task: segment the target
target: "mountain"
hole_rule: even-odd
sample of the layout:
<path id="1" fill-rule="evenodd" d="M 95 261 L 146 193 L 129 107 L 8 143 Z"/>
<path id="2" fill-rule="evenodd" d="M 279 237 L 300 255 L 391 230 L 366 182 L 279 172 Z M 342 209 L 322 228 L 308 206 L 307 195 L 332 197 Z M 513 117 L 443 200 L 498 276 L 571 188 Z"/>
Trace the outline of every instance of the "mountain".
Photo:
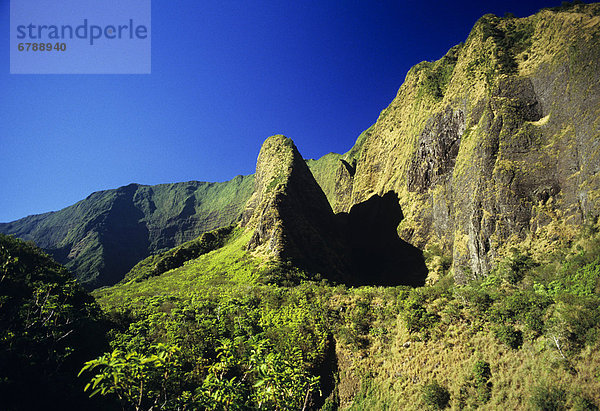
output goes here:
<path id="1" fill-rule="evenodd" d="M 96 192 L 79 202 L 60 211 L 27 217 L 10 223 L 0 224 L 0 232 L 34 242 L 73 272 L 78 280 L 88 289 L 117 283 L 138 262 L 151 254 L 166 250 L 193 239 L 203 233 L 234 223 L 240 218 L 244 205 L 252 192 L 253 176 L 238 176 L 227 182 L 221 183 L 191 182 L 150 186 L 132 184 L 117 189 Z"/>
<path id="2" fill-rule="evenodd" d="M 352 258 L 364 251 L 358 229 L 348 226 L 353 208 L 378 198 L 398 198 L 397 205 L 373 221 L 398 221 L 397 231 L 402 243 L 451 262 L 456 281 L 465 282 L 485 276 L 515 249 L 537 256 L 570 243 L 581 226 L 592 222 L 600 212 L 600 122 L 600 85 L 596 80 L 600 67 L 600 5 L 580 5 L 544 10 L 525 18 L 483 16 L 475 25 L 468 38 L 437 61 L 419 63 L 409 71 L 395 98 L 372 126 L 359 136 L 354 147 L 343 155 L 331 153 L 302 167 L 299 155 L 288 152 L 285 158 L 273 155 L 270 162 L 285 161 L 289 176 L 258 158 L 265 173 L 253 187 L 253 177 L 239 177 L 227 183 L 185 183 L 152 187 L 133 185 L 94 194 L 79 203 L 58 212 L 29 217 L 0 226 L 0 231 L 34 241 L 72 270 L 90 288 L 115 283 L 140 259 L 188 241 L 206 231 L 234 223 L 245 209 L 246 223 L 259 224 L 251 248 L 263 249 L 268 236 L 273 251 L 285 259 L 304 260 L 303 264 L 315 271 L 328 271 L 335 277 L 353 271 L 339 267 L 369 264 L 348 260 L 348 247 Z M 265 217 L 261 223 L 251 222 L 248 207 Z M 279 223 L 289 227 L 284 235 L 273 233 Z M 292 183 L 284 193 L 277 190 L 286 187 L 288 176 Z M 383 249 L 372 245 L 371 251 Z"/>
<path id="3" fill-rule="evenodd" d="M 265 253 L 283 261 L 289 261 L 294 265 L 310 271 L 324 271 L 340 279 L 350 270 L 349 263 L 345 260 L 340 231 L 328 201 L 291 139 L 278 135 L 267 138 L 262 147 L 257 162 L 255 177 L 255 190 L 247 204 L 242 217 L 242 226 L 254 230 L 248 248 L 256 253 Z"/>
<path id="4" fill-rule="evenodd" d="M 600 4 L 582 5 L 546 10 L 525 18 L 483 16 L 475 25 L 465 43 L 453 47 L 440 61 L 419 63 L 410 70 L 396 97 L 380 115 L 376 123 L 360 136 L 354 148 L 344 155 L 331 154 L 309 163 L 335 212 L 343 212 L 377 194 L 396 192 L 404 218 L 398 226 L 399 237 L 422 250 L 437 249 L 451 257 L 456 281 L 463 282 L 484 276 L 515 248 L 539 256 L 551 249 L 568 244 L 582 224 L 592 223 L 600 211 L 600 86 L 597 80 L 600 67 Z"/>
<path id="5" fill-rule="evenodd" d="M 334 213 L 324 193 L 291 139 L 281 135 L 276 135 L 268 138 L 264 143 L 258 157 L 255 178 L 255 190 L 244 211 L 241 226 L 254 231 L 247 247 L 256 254 L 262 254 L 282 262 L 287 262 L 310 273 L 318 273 L 329 279 L 348 284 L 423 285 L 427 272 L 422 254 L 419 250 L 401 240 L 396 233 L 396 228 L 403 217 L 395 193 L 389 192 L 382 196 L 374 195 L 364 202 L 354 205 L 348 212 Z"/>
<path id="6" fill-rule="evenodd" d="M 140 261 L 119 283 L 92 291 L 103 315 L 61 267 L 26 243 L 0 235 L 0 307 L 14 310 L 0 319 L 8 325 L 0 342 L 23 348 L 22 368 L 9 367 L 9 378 L 0 379 L 0 389 L 27 386 L 37 377 L 36 354 L 76 353 L 63 337 L 73 322 L 59 314 L 94 309 L 93 321 L 106 320 L 110 351 L 86 362 L 79 374 L 64 375 L 67 386 L 85 385 L 87 391 L 127 409 L 319 409 L 323 410 L 466 409 L 597 410 L 600 403 L 600 234 L 598 174 L 600 147 L 597 73 L 600 35 L 600 5 L 566 4 L 523 19 L 487 15 L 478 21 L 467 41 L 436 62 L 420 64 L 411 69 L 396 98 L 348 152 L 305 161 L 291 139 L 278 135 L 267 138 L 259 152 L 255 176 L 217 185 L 189 183 L 164 187 L 165 202 L 158 196 L 139 196 L 147 201 L 136 201 L 138 191 L 156 188 L 132 186 L 97 194 L 93 211 L 78 217 L 79 233 L 114 233 L 121 253 L 137 252 L 136 243 L 164 244 L 171 236 L 165 226 L 184 236 L 184 215 L 195 216 L 202 205 L 215 212 L 235 203 L 237 212 L 217 223 L 226 225 Z M 214 189 L 222 204 L 191 194 L 200 186 Z M 160 236 L 142 236 L 152 220 Z M 41 370 L 55 370 L 54 363 L 41 361 Z M 29 399 L 43 403 L 43 389 Z M 168 225 L 157 217 L 171 215 Z M 111 255 L 98 253 L 99 262 Z M 57 398 L 58 406 L 70 400 Z"/>

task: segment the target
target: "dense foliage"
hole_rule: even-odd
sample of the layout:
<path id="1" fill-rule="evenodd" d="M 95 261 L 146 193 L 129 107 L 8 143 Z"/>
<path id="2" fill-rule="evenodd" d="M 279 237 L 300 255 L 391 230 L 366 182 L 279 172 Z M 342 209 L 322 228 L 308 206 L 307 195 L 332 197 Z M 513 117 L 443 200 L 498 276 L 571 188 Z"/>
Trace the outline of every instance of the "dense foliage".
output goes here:
<path id="1" fill-rule="evenodd" d="M 129 300 L 109 313 L 116 326 L 111 334 L 113 351 L 87 363 L 82 371 L 95 373 L 87 389 L 91 394 L 114 395 L 126 406 L 144 409 L 159 406 L 164 409 L 190 408 L 224 409 L 301 409 L 305 406 L 320 402 L 320 377 L 331 378 L 319 375 L 319 366 L 328 360 L 330 346 L 329 335 L 323 310 L 311 287 L 283 288 L 257 285 L 251 288 L 244 287 L 223 295 L 198 290 L 183 298 L 164 296 Z"/>
<path id="2" fill-rule="evenodd" d="M 594 410 L 600 378 L 592 369 L 599 364 L 600 306 L 600 236 L 597 225 L 588 227 L 575 243 L 537 259 L 523 251 L 513 249 L 486 278 L 466 285 L 453 285 L 449 263 L 439 264 L 443 272 L 436 284 L 423 287 L 368 287 L 348 288 L 310 280 L 288 264 L 262 267 L 244 251 L 245 237 L 238 231 L 225 247 L 148 281 L 127 284 L 96 293 L 114 321 L 111 352 L 86 364 L 83 374 L 91 381 L 87 391 L 118 398 L 130 408 L 283 409 L 321 408 L 326 409 L 443 408 L 447 406 L 462 408 L 495 407 L 507 404 L 519 408 L 547 409 L 548 404 Z M 430 262 L 448 261 L 437 247 L 426 253 Z M 540 378 L 527 382 L 532 372 L 526 369 L 535 369 Z"/>
<path id="3" fill-rule="evenodd" d="M 539 409 L 597 409 L 600 383 L 600 259 L 600 235 L 597 225 L 588 227 L 574 243 L 541 259 L 513 249 L 486 278 L 466 285 L 454 285 L 446 263 L 437 283 L 423 287 L 348 287 L 306 280 L 304 273 L 288 265 L 261 265 L 244 250 L 248 235 L 234 229 L 226 245 L 160 275 L 95 292 L 111 325 L 104 353 L 90 349 L 90 340 L 102 341 L 98 334 L 100 313 L 93 300 L 74 284 L 65 270 L 30 244 L 2 236 L 2 388 L 8 409 L 35 408 L 23 402 L 21 392 L 32 385 L 40 395 L 29 401 L 82 404 L 83 395 L 106 401 L 101 408 L 107 409 L 119 403 L 123 409 L 287 409 L 484 408 L 508 407 Z M 438 248 L 426 253 L 429 261 L 447 260 Z M 90 401 L 85 408 L 101 405 Z"/>
<path id="4" fill-rule="evenodd" d="M 86 398 L 82 394 L 82 386 L 74 379 L 85 358 L 96 355 L 104 349 L 100 310 L 94 300 L 76 283 L 67 270 L 31 244 L 0 234 L 0 396 L 3 409 L 44 409 L 50 404 L 64 404 L 62 408 L 80 409 Z M 86 403 L 87 408 L 93 407 L 94 403 Z"/>
<path id="5" fill-rule="evenodd" d="M 600 376 L 584 369 L 597 366 L 600 329 L 600 237 L 597 224 L 587 227 L 578 241 L 541 259 L 514 248 L 485 279 L 457 287 L 447 273 L 434 285 L 423 287 L 371 287 L 349 288 L 306 280 L 302 272 L 289 265 L 261 265 L 245 251 L 246 235 L 240 230 L 226 231 L 227 244 L 209 254 L 192 254 L 173 264 L 174 270 L 97 292 L 111 326 L 107 334 L 111 346 L 102 347 L 103 331 L 99 307 L 71 278 L 67 271 L 32 245 L 9 237 L 1 236 L 0 319 L 2 323 L 1 383 L 4 405 L 9 409 L 32 409 L 50 401 L 79 407 L 87 395 L 110 402 L 85 404 L 85 408 L 110 408 L 113 400 L 125 409 L 224 409 L 383 408 L 407 401 L 387 394 L 386 384 L 400 384 L 402 397 L 428 408 L 492 406 L 506 403 L 508 395 L 517 396 L 511 404 L 536 409 L 595 409 Z M 378 369 L 380 360 L 395 365 L 398 376 L 412 371 L 403 369 L 414 358 L 403 356 L 418 345 L 424 354 L 437 359 L 435 345 L 441 342 L 449 354 L 468 349 L 462 378 L 448 379 L 454 371 L 437 361 L 442 374 L 426 370 L 414 372 L 410 381 L 397 377 L 393 381 Z M 521 388 L 507 388 L 506 379 L 519 378 L 519 368 L 510 378 L 502 373 L 502 352 L 541 368 L 542 379 Z M 165 261 L 181 256 L 194 247 L 185 246 L 163 255 Z M 429 261 L 445 260 L 438 249 L 427 253 Z M 21 393 L 35 385 L 38 395 L 26 398 Z M 142 276 L 155 268 L 151 265 L 141 265 Z M 206 237 L 189 244 L 206 246 Z M 351 366 L 343 362 L 358 355 Z"/>

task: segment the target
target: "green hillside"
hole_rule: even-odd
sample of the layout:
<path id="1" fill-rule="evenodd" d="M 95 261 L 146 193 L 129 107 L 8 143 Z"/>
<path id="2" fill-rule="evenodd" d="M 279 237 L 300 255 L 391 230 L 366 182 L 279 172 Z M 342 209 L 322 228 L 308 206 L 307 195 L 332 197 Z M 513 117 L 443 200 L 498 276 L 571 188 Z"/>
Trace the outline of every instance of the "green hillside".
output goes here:
<path id="1" fill-rule="evenodd" d="M 122 357 L 131 352 L 152 354 L 159 343 L 174 351 L 169 376 L 158 375 L 150 383 L 170 387 L 168 409 L 178 404 L 211 409 L 255 409 L 301 409 L 306 402 L 310 409 L 442 409 L 446 404 L 453 409 L 594 409 L 600 402 L 600 259 L 600 224 L 582 230 L 571 247 L 554 251 L 540 260 L 515 252 L 484 280 L 464 286 L 454 284 L 447 265 L 436 285 L 420 287 L 368 287 L 350 288 L 321 281 L 307 281 L 303 272 L 251 254 L 246 248 L 252 232 L 237 229 L 226 245 L 162 274 L 139 282 L 134 281 L 93 292 L 102 307 L 118 324 L 111 345 Z M 94 362 L 96 371 L 110 372 L 105 359 Z M 428 254 L 429 264 L 440 256 Z M 152 393 L 143 398 L 151 404 Z M 287 286 L 277 285 L 285 278 Z"/>
<path id="2" fill-rule="evenodd" d="M 1 236 L 3 351 L 2 362 L 15 361 L 22 354 L 38 362 L 4 369 L 0 387 L 5 394 L 36 379 L 38 387 L 50 387 L 62 380 L 59 398 L 41 391 L 30 401 L 53 401 L 64 409 L 72 400 L 64 394 L 89 382 L 87 393 L 107 403 L 79 403 L 84 408 L 112 409 L 115 400 L 126 409 L 183 409 L 415 409 L 566 409 L 595 410 L 600 402 L 600 259 L 600 224 L 585 227 L 571 246 L 546 255 L 542 260 L 515 252 L 483 281 L 463 286 L 455 284 L 446 267 L 434 287 L 348 287 L 321 281 L 307 281 L 304 272 L 252 254 L 246 247 L 252 231 L 234 230 L 224 246 L 185 262 L 182 266 L 142 281 L 132 281 L 93 292 L 111 329 L 106 333 L 111 348 L 96 358 L 77 334 L 64 341 L 59 338 L 72 327 L 79 331 L 98 318 L 97 308 L 81 291 L 71 290 L 67 272 L 25 243 Z M 74 346 L 70 367 L 62 366 L 62 379 L 57 381 L 53 357 L 45 350 Z M 28 322 L 49 310 L 61 312 L 51 323 L 35 320 L 31 329 Z M 50 286 L 57 298 L 40 311 L 38 295 L 45 295 Z M 82 369 L 80 378 L 76 378 L 78 360 Z M 79 301 L 87 301 L 89 307 L 83 311 Z M 428 263 L 440 257 L 429 253 Z"/>
<path id="3" fill-rule="evenodd" d="M 193 182 L 147 186 L 132 184 L 121 188 L 93 193 L 85 199 L 60 211 L 27 217 L 14 222 L 0 225 L 0 232 L 14 235 L 23 239 L 33 241 L 72 271 L 81 284 L 90 289 L 118 282 L 136 263 L 150 255 L 166 250 L 195 238 L 204 232 L 230 225 L 238 220 L 245 204 L 253 189 L 253 176 L 238 176 L 228 182 L 220 183 Z"/>

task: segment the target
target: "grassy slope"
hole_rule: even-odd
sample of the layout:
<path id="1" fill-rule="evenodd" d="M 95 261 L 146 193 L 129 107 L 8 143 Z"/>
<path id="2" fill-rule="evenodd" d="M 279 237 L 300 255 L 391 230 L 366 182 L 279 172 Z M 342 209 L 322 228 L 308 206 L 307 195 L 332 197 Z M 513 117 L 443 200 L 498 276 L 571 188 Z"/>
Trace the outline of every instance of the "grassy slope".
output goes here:
<path id="1" fill-rule="evenodd" d="M 141 281 L 152 276 L 156 276 L 173 269 L 178 268 L 183 265 L 186 261 L 191 260 L 216 249 L 223 247 L 234 229 L 234 226 L 230 226 L 204 233 L 199 237 L 178 246 L 170 250 L 150 256 L 136 264 L 125 276 L 122 282 L 137 281 Z"/>
<path id="2" fill-rule="evenodd" d="M 330 204 L 332 204 L 335 200 L 335 173 L 342 155 L 335 153 L 329 153 L 316 160 L 310 158 L 306 161 L 312 174 L 325 194 Z"/>
<path id="3" fill-rule="evenodd" d="M 335 211 L 336 202 L 338 201 L 335 190 L 337 181 L 336 176 L 338 169 L 341 166 L 340 159 L 352 165 L 358 161 L 364 143 L 370 134 L 372 127 L 371 127 L 360 134 L 352 148 L 344 154 L 331 153 L 327 154 L 316 160 L 312 159 L 306 160 L 308 166 L 315 179 L 325 194 L 330 204 Z"/>
<path id="4" fill-rule="evenodd" d="M 362 325 L 364 342 L 357 345 L 354 339 L 343 335 L 337 348 L 339 360 L 344 369 L 340 375 L 340 391 L 343 409 L 426 409 L 422 388 L 435 380 L 449 391 L 451 409 L 593 409 L 600 404 L 600 313 L 597 308 L 600 298 L 600 225 L 584 229 L 574 243 L 534 261 L 522 256 L 508 259 L 484 281 L 465 286 L 455 286 L 447 275 L 435 285 L 412 290 L 364 288 L 355 292 L 361 293 L 371 320 Z M 477 381 L 477 362 L 489 363 L 491 375 L 484 388 Z M 522 343 L 511 347 L 509 336 L 522 336 Z M 361 325 L 362 316 L 350 314 L 351 323 Z"/>
<path id="5" fill-rule="evenodd" d="M 257 283 L 262 261 L 255 258 L 244 249 L 252 233 L 237 229 L 225 246 L 210 252 L 187 262 L 182 266 L 160 275 L 149 278 L 141 282 L 132 281 L 109 288 L 100 289 L 92 292 L 101 305 L 107 308 L 119 306 L 124 300 L 138 300 L 143 305 L 143 298 L 158 295 L 167 295 L 175 297 L 187 296 L 192 293 L 209 290 L 217 294 L 226 293 L 239 286 L 250 286 Z"/>

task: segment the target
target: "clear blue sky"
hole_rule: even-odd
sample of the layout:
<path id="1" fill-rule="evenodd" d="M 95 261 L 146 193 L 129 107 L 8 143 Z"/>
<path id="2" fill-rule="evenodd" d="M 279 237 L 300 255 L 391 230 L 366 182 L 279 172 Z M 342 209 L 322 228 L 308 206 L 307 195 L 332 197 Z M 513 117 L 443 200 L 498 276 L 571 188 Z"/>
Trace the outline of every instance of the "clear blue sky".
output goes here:
<path id="1" fill-rule="evenodd" d="M 34 214 L 61 209 L 99 190 L 119 187 L 128 183 L 155 184 L 193 180 L 224 181 L 237 175 L 253 173 L 260 145 L 267 136 L 281 132 L 294 140 L 305 158 L 317 158 L 329 152 L 345 152 L 394 97 L 410 67 L 423 60 L 437 60 L 452 46 L 465 40 L 474 22 L 485 13 L 529 15 L 544 7 L 558 6 L 560 1 L 329 1 L 302 1 L 152 0 L 152 75 L 9 75 L 9 1 L 0 0 L 0 25 L 6 36 L 0 47 L 0 223 Z"/>

